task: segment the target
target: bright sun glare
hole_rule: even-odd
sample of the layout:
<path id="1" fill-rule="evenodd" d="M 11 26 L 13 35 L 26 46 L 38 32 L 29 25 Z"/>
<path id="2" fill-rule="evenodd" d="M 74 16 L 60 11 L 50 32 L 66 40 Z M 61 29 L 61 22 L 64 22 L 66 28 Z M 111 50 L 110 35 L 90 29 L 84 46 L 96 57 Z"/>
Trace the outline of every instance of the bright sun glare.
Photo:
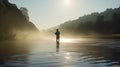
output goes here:
<path id="1" fill-rule="evenodd" d="M 64 6 L 69 7 L 72 5 L 72 0 L 63 0 L 63 2 Z"/>
<path id="2" fill-rule="evenodd" d="M 68 43 L 73 42 L 73 40 L 71 39 L 64 39 L 64 38 L 60 40 L 61 42 Z"/>
<path id="3" fill-rule="evenodd" d="M 78 38 L 80 39 L 68 38 L 62 38 L 61 37 L 60 42 L 65 43 L 76 43 L 85 41 L 87 39 Z M 88 41 L 89 41 L 89 40 L 88 39 Z"/>

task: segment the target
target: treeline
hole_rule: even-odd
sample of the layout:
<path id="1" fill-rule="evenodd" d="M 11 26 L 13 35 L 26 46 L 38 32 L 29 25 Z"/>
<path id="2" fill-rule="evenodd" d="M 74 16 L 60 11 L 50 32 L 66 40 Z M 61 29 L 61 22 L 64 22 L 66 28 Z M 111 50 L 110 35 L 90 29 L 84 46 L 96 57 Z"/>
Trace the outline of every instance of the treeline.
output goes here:
<path id="1" fill-rule="evenodd" d="M 29 21 L 28 10 L 27 9 L 22 7 L 23 8 L 18 9 L 16 5 L 15 4 L 11 4 L 8 0 L 0 0 L 0 40 L 11 40 L 17 38 L 15 37 L 20 37 L 21 39 L 22 36 L 19 35 L 23 35 L 24 38 L 25 37 L 29 34 L 31 34 L 31 30 L 32 31 L 38 32 L 38 30 L 35 25 L 31 22 Z"/>
<path id="2" fill-rule="evenodd" d="M 113 34 L 120 34 L 120 6 L 119 8 L 111 9 L 111 8 L 106 10 L 106 11 L 99 13 L 98 12 L 90 14 L 91 15 L 86 15 L 75 20 L 69 21 L 66 22 L 60 25 L 60 30 L 63 32 L 71 33 L 72 35 L 72 33 L 77 34 L 93 34 L 91 33 L 102 34 L 110 35 Z"/>

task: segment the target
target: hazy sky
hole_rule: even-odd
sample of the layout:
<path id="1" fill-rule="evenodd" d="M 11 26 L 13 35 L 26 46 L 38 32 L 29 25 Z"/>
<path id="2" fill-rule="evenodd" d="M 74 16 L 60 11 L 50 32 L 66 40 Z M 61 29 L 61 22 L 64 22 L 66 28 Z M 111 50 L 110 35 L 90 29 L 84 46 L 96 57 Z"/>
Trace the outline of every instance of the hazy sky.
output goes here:
<path id="1" fill-rule="evenodd" d="M 40 29 L 45 29 L 50 27 L 55 26 L 61 23 L 64 23 L 66 21 L 76 19 L 79 17 L 84 15 L 85 14 L 89 14 L 93 12 L 100 12 L 105 11 L 106 8 L 116 8 L 120 6 L 120 0 L 9 0 L 11 3 L 15 3 L 18 7 L 18 8 L 22 7 L 26 7 L 29 11 L 29 16 L 31 21 Z"/>

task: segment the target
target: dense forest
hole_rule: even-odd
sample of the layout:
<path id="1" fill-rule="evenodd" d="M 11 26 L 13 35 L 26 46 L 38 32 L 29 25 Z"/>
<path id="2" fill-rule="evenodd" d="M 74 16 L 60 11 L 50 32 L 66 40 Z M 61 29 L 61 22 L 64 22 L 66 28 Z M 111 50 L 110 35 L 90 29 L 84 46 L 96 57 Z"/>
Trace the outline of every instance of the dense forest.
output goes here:
<path id="1" fill-rule="evenodd" d="M 79 34 L 84 35 L 96 35 L 94 34 L 103 35 L 119 35 L 120 33 L 120 7 L 118 8 L 111 9 L 113 8 L 106 9 L 106 11 L 100 13 L 96 12 L 92 13 L 88 15 L 83 15 L 85 16 L 79 17 L 79 18 L 75 20 L 71 20 L 64 23 L 60 25 L 59 25 L 61 32 L 71 34 L 76 34 L 81 35 Z M 52 31 L 56 29 L 58 27 L 53 27 L 55 28 L 50 28 L 49 31 Z"/>
<path id="2" fill-rule="evenodd" d="M 26 8 L 22 7 L 21 7 L 19 10 L 15 4 L 8 3 L 10 2 L 7 0 L 0 0 L 0 40 L 2 40 L 11 39 L 9 40 L 14 39 L 17 37 L 17 35 L 26 35 L 22 37 L 24 37 L 28 34 L 26 33 L 30 33 L 30 31 L 38 31 L 38 30 L 33 23 L 29 21 L 28 10 Z M 22 36 L 19 36 L 20 37 Z"/>

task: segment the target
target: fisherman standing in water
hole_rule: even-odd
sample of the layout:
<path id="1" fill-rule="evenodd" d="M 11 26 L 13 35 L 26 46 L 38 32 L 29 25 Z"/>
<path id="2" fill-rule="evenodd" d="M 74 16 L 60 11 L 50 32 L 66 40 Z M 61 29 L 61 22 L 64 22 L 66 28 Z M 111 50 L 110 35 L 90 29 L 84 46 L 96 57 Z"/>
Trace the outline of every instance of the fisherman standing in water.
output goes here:
<path id="1" fill-rule="evenodd" d="M 59 43 L 60 45 L 59 41 L 60 43 L 60 33 L 59 29 L 56 29 L 55 36 L 56 34 L 56 48 L 59 48 Z"/>

